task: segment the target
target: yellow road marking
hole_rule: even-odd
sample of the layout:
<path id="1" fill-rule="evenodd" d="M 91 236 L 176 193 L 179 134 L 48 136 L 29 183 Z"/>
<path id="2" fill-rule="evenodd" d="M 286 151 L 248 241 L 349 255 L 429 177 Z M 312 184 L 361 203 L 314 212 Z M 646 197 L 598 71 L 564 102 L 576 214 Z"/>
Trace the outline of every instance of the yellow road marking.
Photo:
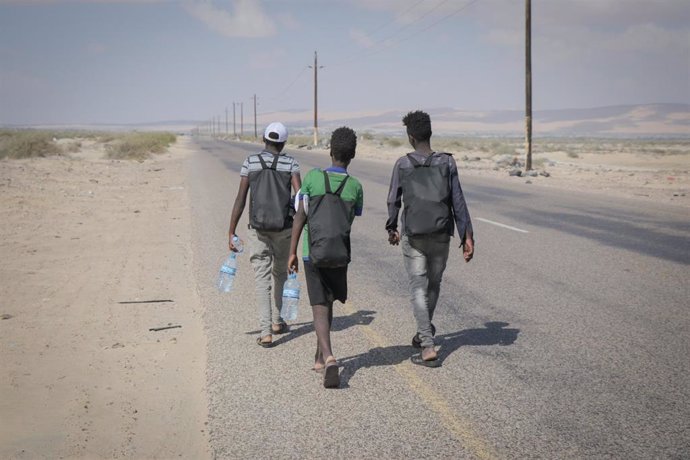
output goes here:
<path id="1" fill-rule="evenodd" d="M 439 417 L 443 426 L 464 446 L 479 459 L 493 459 L 498 457 L 493 451 L 474 431 L 469 423 L 457 417 L 449 407 L 446 401 L 422 380 L 409 362 L 404 361 L 401 363 L 393 366 L 397 373 L 406 381 L 408 385 Z M 368 325 L 363 325 L 361 329 L 367 338 L 373 346 L 383 348 L 390 346 L 383 337 Z M 349 300 L 343 307 L 347 314 L 355 314 L 356 310 Z"/>

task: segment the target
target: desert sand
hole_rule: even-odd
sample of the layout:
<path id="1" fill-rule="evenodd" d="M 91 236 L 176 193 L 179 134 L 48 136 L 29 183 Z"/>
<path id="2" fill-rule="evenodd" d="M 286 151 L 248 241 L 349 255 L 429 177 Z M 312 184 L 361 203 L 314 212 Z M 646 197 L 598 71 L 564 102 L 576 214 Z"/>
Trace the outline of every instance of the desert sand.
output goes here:
<path id="1" fill-rule="evenodd" d="M 86 144 L 78 155 L 0 162 L 0 279 L 0 357 L 0 458 L 207 458 L 205 380 L 205 342 L 201 310 L 191 272 L 190 219 L 184 165 L 190 155 L 186 142 L 178 142 L 168 153 L 143 162 L 104 160 L 102 148 Z M 149 330 L 168 326 L 182 326 L 158 331 Z M 124 303 L 163 299 L 154 303 Z"/>
<path id="2" fill-rule="evenodd" d="M 653 155 L 638 153 L 579 153 L 576 159 L 561 151 L 533 154 L 535 177 L 509 176 L 508 172 L 516 167 L 497 163 L 497 159 L 524 161 L 524 153 L 519 151 L 513 155 L 499 155 L 489 151 L 447 149 L 443 142 L 434 142 L 432 137 L 432 147 L 453 154 L 457 162 L 461 179 L 464 175 L 492 177 L 512 182 L 519 182 L 539 187 L 547 187 L 568 190 L 581 190 L 684 207 L 690 207 L 690 143 L 681 140 L 678 153 Z M 412 150 L 409 145 L 390 147 L 382 146 L 379 142 L 359 139 L 357 151 L 358 157 L 378 160 L 391 164 L 398 158 Z M 539 174 L 546 172 L 548 176 Z"/>
<path id="3" fill-rule="evenodd" d="M 0 161 L 0 279 L 0 359 L 0 458 L 123 457 L 146 458 L 209 458 L 206 424 L 207 408 L 205 389 L 206 346 L 202 312 L 192 272 L 190 209 L 185 170 L 194 148 L 189 138 L 184 136 L 166 153 L 141 162 L 103 159 L 102 145 L 85 142 L 80 153 L 59 157 Z M 461 175 L 489 176 L 537 187 L 552 187 L 612 194 L 679 206 L 679 212 L 687 212 L 690 163 L 688 155 L 666 155 L 654 158 L 628 154 L 571 158 L 564 154 L 552 154 L 539 169 L 549 171 L 550 177 L 509 177 L 505 167 L 497 168 L 493 155 L 455 152 Z M 391 163 L 409 147 L 388 149 L 362 143 L 357 155 Z"/>

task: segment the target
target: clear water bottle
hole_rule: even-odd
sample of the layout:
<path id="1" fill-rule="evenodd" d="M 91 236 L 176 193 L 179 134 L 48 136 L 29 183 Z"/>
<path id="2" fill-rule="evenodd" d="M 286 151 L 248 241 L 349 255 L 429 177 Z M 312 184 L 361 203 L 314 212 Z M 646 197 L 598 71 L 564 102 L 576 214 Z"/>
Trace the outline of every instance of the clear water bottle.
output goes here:
<path id="1" fill-rule="evenodd" d="M 231 252 L 223 263 L 219 271 L 218 283 L 217 283 L 219 292 L 228 293 L 232 291 L 237 269 L 237 253 Z"/>
<path id="2" fill-rule="evenodd" d="M 299 282 L 297 279 L 297 273 L 290 273 L 284 285 L 282 297 L 282 305 L 280 313 L 281 317 L 285 320 L 295 320 L 298 315 L 298 308 L 300 293 L 300 287 Z"/>
<path id="3" fill-rule="evenodd" d="M 242 253 L 243 251 L 243 245 L 242 243 L 237 235 L 233 235 L 232 241 L 234 246 L 237 251 L 237 253 Z"/>

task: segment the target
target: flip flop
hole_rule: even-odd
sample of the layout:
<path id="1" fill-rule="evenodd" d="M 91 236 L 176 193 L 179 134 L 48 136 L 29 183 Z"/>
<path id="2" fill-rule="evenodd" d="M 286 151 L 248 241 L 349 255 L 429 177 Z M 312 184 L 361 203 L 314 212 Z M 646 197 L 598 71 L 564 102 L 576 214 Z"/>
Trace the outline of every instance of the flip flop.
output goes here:
<path id="1" fill-rule="evenodd" d="M 262 337 L 258 337 L 256 341 L 256 343 L 260 346 L 264 348 L 269 348 L 273 346 L 273 342 L 262 342 Z"/>
<path id="2" fill-rule="evenodd" d="M 419 336 L 419 333 L 417 333 L 413 336 L 412 341 L 412 347 L 419 349 L 423 348 L 422 347 L 421 344 L 421 340 Z M 436 330 L 435 326 L 431 322 L 431 328 L 432 336 L 435 336 Z"/>
<path id="3" fill-rule="evenodd" d="M 284 323 L 281 323 L 277 325 L 279 329 L 274 329 L 275 323 L 272 327 L 272 333 L 275 334 L 283 334 L 288 332 L 289 328 L 288 324 Z"/>
<path id="4" fill-rule="evenodd" d="M 322 365 L 318 367 L 317 368 L 315 363 L 314 365 L 315 366 L 310 369 L 314 371 L 314 372 L 318 372 L 320 375 L 326 368 L 326 366 Z"/>
<path id="5" fill-rule="evenodd" d="M 421 356 L 421 354 L 417 355 L 413 355 L 410 359 L 412 363 L 418 365 L 431 368 L 436 368 L 441 367 L 441 361 L 437 358 L 430 360 L 424 360 Z"/>
<path id="6" fill-rule="evenodd" d="M 324 375 L 323 384 L 325 388 L 338 388 L 340 383 L 338 366 L 336 360 L 331 361 L 327 361 L 324 371 Z"/>

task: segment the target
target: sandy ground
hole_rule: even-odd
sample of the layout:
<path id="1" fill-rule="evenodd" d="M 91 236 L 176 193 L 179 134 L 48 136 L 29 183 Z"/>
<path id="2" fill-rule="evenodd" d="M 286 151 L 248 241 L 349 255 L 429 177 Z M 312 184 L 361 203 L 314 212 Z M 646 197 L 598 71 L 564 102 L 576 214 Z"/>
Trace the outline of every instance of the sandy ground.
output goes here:
<path id="1" fill-rule="evenodd" d="M 191 273 L 190 216 L 184 165 L 190 154 L 183 139 L 166 154 L 144 162 L 103 160 L 101 150 L 92 146 L 73 156 L 0 162 L 0 365 L 0 458 L 209 458 L 205 428 L 207 406 L 205 390 L 206 345 L 199 300 Z M 157 303 L 120 303 L 163 299 Z M 182 326 L 158 331 L 149 329 L 167 326 Z"/>
<path id="2" fill-rule="evenodd" d="M 205 390 L 206 344 L 201 308 L 192 273 L 190 206 L 186 178 L 186 164 L 191 154 L 189 139 L 182 137 L 168 153 L 143 162 L 104 160 L 101 147 L 85 142 L 82 152 L 65 157 L 0 162 L 0 389 L 0 458 L 208 458 L 207 403 Z M 690 207 L 689 155 L 667 155 L 654 158 L 631 155 L 584 155 L 575 160 L 562 153 L 550 155 L 539 169 L 549 171 L 550 177 L 510 177 L 490 156 L 455 153 L 462 174 L 496 177 L 540 186 L 599 192 Z M 362 144 L 357 155 L 391 163 L 409 148 L 384 149 Z M 168 326 L 182 326 L 158 331 L 149 329 Z"/>
<path id="3" fill-rule="evenodd" d="M 648 155 L 636 153 L 589 153 L 579 154 L 577 158 L 572 158 L 564 152 L 552 152 L 533 155 L 534 170 L 538 172 L 547 172 L 549 176 L 539 175 L 532 177 L 510 177 L 508 172 L 513 167 L 497 166 L 496 159 L 502 155 L 479 151 L 459 152 L 448 150 L 456 159 L 461 176 L 465 175 L 490 177 L 537 186 L 548 187 L 569 190 L 581 190 L 685 207 L 690 207 L 690 153 L 658 155 Z M 409 145 L 392 148 L 385 148 L 367 141 L 359 140 L 357 154 L 361 158 L 378 159 L 392 164 L 397 158 L 411 151 Z M 524 161 L 524 154 L 512 157 Z"/>

